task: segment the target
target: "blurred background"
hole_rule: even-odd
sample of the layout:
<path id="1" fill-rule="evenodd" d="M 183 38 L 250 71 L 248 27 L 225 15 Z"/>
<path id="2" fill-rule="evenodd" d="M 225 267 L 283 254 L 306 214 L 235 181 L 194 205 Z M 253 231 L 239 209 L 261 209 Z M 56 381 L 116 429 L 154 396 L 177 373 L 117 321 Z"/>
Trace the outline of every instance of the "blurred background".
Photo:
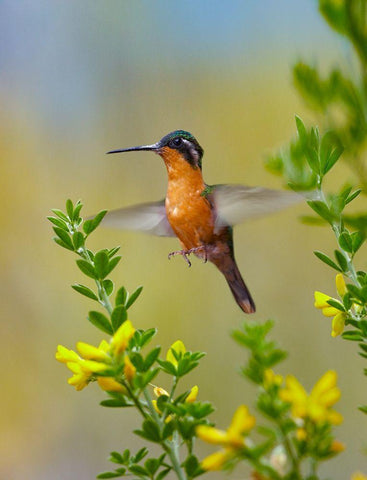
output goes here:
<path id="1" fill-rule="evenodd" d="M 341 40 L 330 31 L 317 12 L 316 1 L 230 1 L 204 0 L 120 2 L 2 0 L 0 4 L 0 55 L 1 247 L 0 254 L 1 308 L 0 360 L 2 367 L 0 419 L 0 478 L 9 480 L 90 479 L 109 467 L 107 459 L 110 450 L 136 449 L 143 444 L 131 432 L 137 425 L 138 417 L 130 411 L 99 408 L 103 395 L 94 384 L 79 393 L 67 385 L 68 371 L 53 359 L 57 343 L 73 348 L 78 340 L 97 344 L 101 336 L 85 319 L 92 303 L 72 290 L 70 284 L 84 280 L 70 253 L 55 246 L 47 219 L 51 208 L 63 208 L 66 198 L 83 199 L 86 214 L 165 197 L 166 174 L 162 159 L 149 153 L 105 156 L 107 150 L 154 142 L 173 129 L 185 129 L 195 134 L 205 151 L 203 172 L 207 183 L 241 183 L 281 188 L 281 181 L 264 170 L 263 157 L 295 135 L 294 114 L 299 113 L 306 122 L 313 119 L 293 90 L 289 66 L 301 57 L 329 66 L 348 55 Z M 366 467 L 363 452 L 367 419 L 356 409 L 366 399 L 362 365 L 353 344 L 330 338 L 330 321 L 313 308 L 313 290 L 334 293 L 334 275 L 311 254 L 314 249 L 331 252 L 335 242 L 329 230 L 301 225 L 297 216 L 309 212 L 304 204 L 270 217 L 239 226 L 235 229 L 236 257 L 257 304 L 256 320 L 275 319 L 274 337 L 291 355 L 280 368 L 282 373 L 294 373 L 309 389 L 327 369 L 336 369 L 343 394 L 337 409 L 347 418 L 337 432 L 338 438 L 347 445 L 347 451 L 326 465 L 322 473 L 334 479 L 349 478 L 352 471 Z M 130 291 L 143 283 L 144 293 L 131 311 L 131 319 L 138 328 L 158 327 L 157 342 L 165 349 L 179 337 L 189 349 L 207 351 L 201 367 L 190 375 L 188 386 L 199 384 L 199 399 L 212 401 L 218 410 L 211 417 L 221 426 L 226 426 L 239 403 L 252 404 L 255 390 L 239 377 L 239 367 L 244 361 L 244 353 L 229 336 L 245 320 L 220 273 L 195 259 L 190 270 L 180 257 L 167 262 L 167 253 L 178 248 L 176 239 L 153 238 L 136 233 L 99 229 L 91 240 L 92 249 L 121 245 L 123 260 L 113 277 L 118 285 L 124 284 Z M 337 186 L 351 175 L 340 164 L 331 176 Z M 238 468 L 232 479 L 246 478 L 247 470 Z M 214 450 L 202 444 L 199 451 L 202 456 Z M 212 474 L 207 478 L 219 478 L 223 474 Z"/>

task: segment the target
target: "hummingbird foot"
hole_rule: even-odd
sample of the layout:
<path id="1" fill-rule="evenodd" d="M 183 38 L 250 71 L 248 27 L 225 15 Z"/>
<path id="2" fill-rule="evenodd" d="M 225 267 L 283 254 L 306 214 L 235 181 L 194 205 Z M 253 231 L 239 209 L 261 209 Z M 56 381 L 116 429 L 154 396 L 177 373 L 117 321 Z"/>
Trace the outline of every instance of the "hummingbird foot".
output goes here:
<path id="1" fill-rule="evenodd" d="M 206 246 L 204 245 L 200 245 L 202 246 L 192 248 L 187 250 L 182 250 L 176 251 L 169 253 L 168 258 L 169 260 L 172 256 L 181 255 L 187 263 L 189 267 L 191 267 L 191 263 L 188 257 L 191 253 L 196 253 L 196 252 L 204 250 L 204 263 L 208 262 L 207 261 L 207 253 Z"/>

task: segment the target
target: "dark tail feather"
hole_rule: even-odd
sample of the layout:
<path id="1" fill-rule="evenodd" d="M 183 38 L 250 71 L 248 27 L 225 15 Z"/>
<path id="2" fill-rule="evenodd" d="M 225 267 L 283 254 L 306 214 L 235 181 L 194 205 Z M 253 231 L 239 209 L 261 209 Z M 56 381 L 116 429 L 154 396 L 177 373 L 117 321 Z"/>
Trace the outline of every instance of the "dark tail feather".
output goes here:
<path id="1" fill-rule="evenodd" d="M 237 303 L 242 310 L 247 314 L 254 313 L 256 309 L 255 304 L 249 291 L 245 284 L 240 272 L 234 259 L 231 258 L 229 262 L 227 257 L 226 265 L 217 265 L 220 271 L 222 272 L 226 279 L 233 295 Z"/>

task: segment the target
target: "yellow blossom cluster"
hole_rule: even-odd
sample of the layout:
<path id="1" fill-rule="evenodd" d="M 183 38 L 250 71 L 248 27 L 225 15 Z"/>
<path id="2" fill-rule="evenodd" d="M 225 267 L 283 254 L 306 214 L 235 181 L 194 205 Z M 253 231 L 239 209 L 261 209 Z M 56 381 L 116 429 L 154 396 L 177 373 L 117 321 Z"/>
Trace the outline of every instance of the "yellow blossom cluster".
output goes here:
<path id="1" fill-rule="evenodd" d="M 73 386 L 79 391 L 86 387 L 90 381 L 97 378 L 99 386 L 104 390 L 125 393 L 126 389 L 114 377 L 104 376 L 98 376 L 119 362 L 124 364 L 124 376 L 127 381 L 131 382 L 135 375 L 135 368 L 125 351 L 135 331 L 135 329 L 130 321 L 126 320 L 115 333 L 111 339 L 110 343 L 104 340 L 100 343 L 98 347 L 82 342 L 78 342 L 76 346 L 79 354 L 59 344 L 55 357 L 59 361 L 65 364 L 74 375 L 68 379 L 68 383 Z"/>
<path id="2" fill-rule="evenodd" d="M 315 301 L 314 306 L 322 311 L 323 315 L 329 317 L 333 317 L 332 324 L 332 329 L 331 336 L 335 337 L 341 334 L 344 330 L 347 313 L 340 310 L 332 306 L 327 302 L 330 300 L 337 300 L 319 291 L 314 291 Z M 346 294 L 347 290 L 343 275 L 341 274 L 337 274 L 335 279 L 337 292 L 341 298 Z"/>
<path id="3" fill-rule="evenodd" d="M 279 395 L 282 400 L 290 403 L 292 416 L 296 419 L 310 419 L 313 423 L 318 424 L 328 423 L 336 425 L 340 424 L 344 418 L 340 414 L 331 408 L 340 398 L 340 391 L 336 384 L 337 380 L 337 375 L 335 371 L 327 371 L 317 382 L 309 395 L 304 388 L 296 378 L 290 375 L 286 377 L 286 387 L 280 390 Z M 297 437 L 301 440 L 305 438 L 306 433 L 301 427 L 297 433 Z"/>
<path id="4" fill-rule="evenodd" d="M 210 455 L 201 462 L 202 469 L 209 471 L 220 470 L 226 462 L 233 458 L 238 451 L 246 447 L 246 441 L 245 437 L 255 425 L 255 417 L 251 415 L 245 405 L 241 405 L 237 409 L 232 419 L 230 426 L 226 431 L 205 425 L 199 425 L 196 429 L 197 436 L 206 442 L 224 447 L 223 449 Z"/>

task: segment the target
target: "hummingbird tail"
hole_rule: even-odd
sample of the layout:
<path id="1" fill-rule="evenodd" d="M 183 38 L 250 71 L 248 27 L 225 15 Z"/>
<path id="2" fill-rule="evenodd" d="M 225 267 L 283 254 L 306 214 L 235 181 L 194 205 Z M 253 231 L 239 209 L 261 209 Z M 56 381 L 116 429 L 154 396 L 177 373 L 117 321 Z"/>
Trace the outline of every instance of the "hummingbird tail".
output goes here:
<path id="1" fill-rule="evenodd" d="M 234 259 L 229 263 L 227 258 L 226 265 L 216 265 L 225 277 L 233 295 L 237 303 L 242 310 L 247 314 L 254 313 L 256 310 L 255 304 L 249 291 L 242 277 L 240 272 Z"/>

